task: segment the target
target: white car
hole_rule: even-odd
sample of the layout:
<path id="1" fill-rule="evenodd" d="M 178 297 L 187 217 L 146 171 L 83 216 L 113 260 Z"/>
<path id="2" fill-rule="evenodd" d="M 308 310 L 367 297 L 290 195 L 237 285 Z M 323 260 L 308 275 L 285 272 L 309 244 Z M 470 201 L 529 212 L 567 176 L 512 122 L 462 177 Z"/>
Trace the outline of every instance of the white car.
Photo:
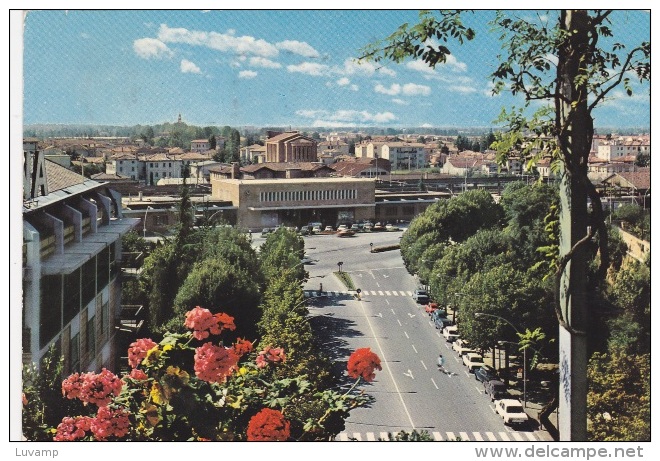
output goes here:
<path id="1" fill-rule="evenodd" d="M 495 405 L 497 414 L 503 418 L 505 425 L 520 425 L 528 422 L 529 418 L 525 411 L 523 406 L 519 400 L 510 399 L 497 400 Z"/>
<path id="2" fill-rule="evenodd" d="M 453 342 L 457 339 L 459 338 L 458 327 L 455 325 L 443 328 L 443 335 L 447 342 Z"/>
<path id="3" fill-rule="evenodd" d="M 457 352 L 459 356 L 463 356 L 468 353 L 476 353 L 477 351 L 469 346 L 468 341 L 460 338 L 454 341 L 452 345 L 452 349 Z"/>
<path id="4" fill-rule="evenodd" d="M 337 230 L 340 231 L 349 229 L 348 228 L 348 226 L 344 224 L 343 224 L 339 226 L 338 226 Z"/>
<path id="5" fill-rule="evenodd" d="M 468 367 L 468 372 L 473 373 L 477 369 L 483 367 L 484 363 L 482 355 L 475 352 L 471 352 L 463 355 L 463 362 L 466 367 Z"/>
<path id="6" fill-rule="evenodd" d="M 324 230 L 326 232 L 334 232 L 334 230 L 332 226 L 326 226 Z"/>

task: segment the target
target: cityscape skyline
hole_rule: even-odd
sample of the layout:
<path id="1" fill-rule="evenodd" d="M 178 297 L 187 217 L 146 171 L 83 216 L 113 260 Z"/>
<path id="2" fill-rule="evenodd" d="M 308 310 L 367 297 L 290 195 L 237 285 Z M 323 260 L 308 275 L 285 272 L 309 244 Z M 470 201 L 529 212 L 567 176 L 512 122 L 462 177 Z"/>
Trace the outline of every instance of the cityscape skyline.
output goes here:
<path id="1" fill-rule="evenodd" d="M 334 127 L 431 128 L 492 127 L 502 108 L 521 104 L 522 100 L 508 95 L 492 96 L 490 76 L 496 65 L 501 43 L 484 25 L 495 15 L 492 9 L 465 15 L 465 22 L 477 31 L 476 39 L 463 45 L 449 44 L 453 54 L 433 71 L 419 60 L 393 64 L 356 63 L 361 48 L 390 34 L 404 22 L 415 24 L 419 12 L 411 10 L 269 10 L 67 11 L 31 11 L 24 17 L 24 124 L 86 124 L 124 126 L 173 122 L 179 113 L 185 122 L 194 125 Z M 650 86 L 632 83 L 632 98 L 619 89 L 595 114 L 596 127 L 650 127 Z M 650 14 L 640 11 L 618 11 L 612 23 L 615 34 L 631 44 L 650 39 Z M 531 20 L 551 21 L 552 12 L 520 11 Z"/>

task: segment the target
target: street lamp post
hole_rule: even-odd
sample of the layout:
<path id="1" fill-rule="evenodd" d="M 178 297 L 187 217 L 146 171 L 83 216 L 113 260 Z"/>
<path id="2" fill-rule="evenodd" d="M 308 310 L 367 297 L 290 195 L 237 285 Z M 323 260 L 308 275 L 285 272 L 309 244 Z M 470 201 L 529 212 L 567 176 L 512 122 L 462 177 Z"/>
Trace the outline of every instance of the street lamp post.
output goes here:
<path id="1" fill-rule="evenodd" d="M 143 222 L 143 238 L 146 238 L 146 223 L 148 211 L 154 209 L 150 206 L 148 206 L 145 211 L 145 216 Z"/>
<path id="2" fill-rule="evenodd" d="M 526 409 L 526 397 L 527 375 L 527 367 L 526 352 L 527 348 L 525 347 L 523 350 L 523 404 Z M 474 314 L 476 319 L 483 316 L 487 316 L 502 320 L 512 327 L 517 334 L 520 335 L 519 330 L 515 326 L 515 325 L 508 320 L 500 316 L 487 313 L 477 312 Z"/>

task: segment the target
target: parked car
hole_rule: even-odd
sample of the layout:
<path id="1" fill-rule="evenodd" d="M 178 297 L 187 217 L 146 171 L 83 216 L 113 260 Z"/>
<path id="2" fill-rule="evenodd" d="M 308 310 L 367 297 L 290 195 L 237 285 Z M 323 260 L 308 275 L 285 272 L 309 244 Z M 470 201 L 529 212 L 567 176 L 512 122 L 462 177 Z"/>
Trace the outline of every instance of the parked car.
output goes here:
<path id="1" fill-rule="evenodd" d="M 268 228 L 263 228 L 261 234 L 262 237 L 265 237 L 272 231 Z"/>
<path id="2" fill-rule="evenodd" d="M 458 327 L 455 325 L 443 328 L 443 335 L 445 338 L 447 342 L 452 342 L 459 338 Z"/>
<path id="3" fill-rule="evenodd" d="M 399 227 L 396 226 L 392 224 L 386 224 L 385 229 L 387 231 L 398 231 L 400 230 Z"/>
<path id="4" fill-rule="evenodd" d="M 337 231 L 348 230 L 348 226 L 344 224 L 342 224 L 337 227 Z"/>
<path id="5" fill-rule="evenodd" d="M 351 237 L 355 235 L 355 232 L 349 229 L 343 229 L 338 232 L 338 237 Z"/>
<path id="6" fill-rule="evenodd" d="M 324 230 L 326 232 L 334 232 L 334 230 L 332 226 L 326 226 Z"/>
<path id="7" fill-rule="evenodd" d="M 529 418 L 525 411 L 523 406 L 519 400 L 511 399 L 503 399 L 496 402 L 496 406 L 495 404 L 497 414 L 503 418 L 505 425 L 520 425 L 528 422 Z"/>
<path id="8" fill-rule="evenodd" d="M 469 372 L 473 373 L 477 369 L 484 365 L 483 358 L 481 354 L 475 352 L 471 352 L 463 355 L 463 364 L 467 367 Z"/>
<path id="9" fill-rule="evenodd" d="M 434 323 L 436 329 L 438 329 L 442 330 L 446 327 L 451 326 L 452 324 L 451 319 L 447 318 L 443 311 L 439 310 L 438 313 L 443 314 L 441 315 L 436 315 L 432 316 L 432 320 Z"/>
<path id="10" fill-rule="evenodd" d="M 311 230 L 309 226 L 302 226 L 299 231 L 300 235 L 301 235 L 305 236 L 310 234 L 311 232 Z"/>
<path id="11" fill-rule="evenodd" d="M 429 298 L 428 294 L 426 290 L 420 289 L 418 289 L 414 291 L 413 295 L 413 299 L 419 304 L 425 304 L 429 302 Z"/>
<path id="12" fill-rule="evenodd" d="M 495 380 L 490 380 L 484 384 L 485 395 L 489 396 L 492 401 L 505 399 L 508 395 L 507 388 L 503 381 Z"/>
<path id="13" fill-rule="evenodd" d="M 313 226 L 312 229 L 312 234 L 316 234 L 321 232 L 321 227 L 319 226 Z"/>
<path id="14" fill-rule="evenodd" d="M 485 385 L 491 380 L 495 380 L 499 378 L 498 377 L 496 370 L 488 365 L 485 365 L 475 371 L 475 379 L 481 382 Z"/>
<path id="15" fill-rule="evenodd" d="M 459 356 L 463 357 L 462 356 L 468 353 L 476 353 L 477 351 L 469 346 L 469 344 L 467 340 L 460 338 L 454 341 L 452 345 L 452 349 L 457 352 Z"/>
<path id="16" fill-rule="evenodd" d="M 355 223 L 350 227 L 350 231 L 351 230 L 355 232 L 359 232 L 361 229 L 360 225 L 356 223 Z"/>

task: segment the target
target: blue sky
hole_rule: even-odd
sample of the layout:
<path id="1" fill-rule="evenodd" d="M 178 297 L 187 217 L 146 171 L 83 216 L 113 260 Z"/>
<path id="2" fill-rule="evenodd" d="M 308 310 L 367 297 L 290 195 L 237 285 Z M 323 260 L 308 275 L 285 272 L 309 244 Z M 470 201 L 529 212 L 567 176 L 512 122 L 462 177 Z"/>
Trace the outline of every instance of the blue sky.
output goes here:
<path id="1" fill-rule="evenodd" d="M 24 22 L 24 123 L 104 124 L 113 125 L 152 124 L 175 121 L 180 112 L 186 123 L 204 126 L 321 126 L 438 127 L 491 126 L 503 106 L 509 108 L 518 101 L 507 95 L 492 97 L 489 75 L 497 63 L 501 45 L 485 23 L 494 16 L 492 11 L 479 11 L 465 19 L 476 28 L 477 39 L 462 46 L 453 46 L 449 61 L 433 70 L 416 61 L 379 68 L 373 64 L 355 64 L 362 47 L 391 33 L 403 22 L 414 23 L 419 14 L 412 10 L 249 10 L 85 11 L 30 11 Z M 595 115 L 596 126 L 623 127 L 650 126 L 650 98 L 648 88 L 636 85 L 632 99 L 618 90 Z M 617 40 L 631 45 L 650 38 L 650 14 L 642 12 L 619 12 L 613 25 Z M 520 16 L 536 17 L 536 11 L 521 11 Z M 548 16 L 547 12 L 538 12 L 542 20 Z"/>

